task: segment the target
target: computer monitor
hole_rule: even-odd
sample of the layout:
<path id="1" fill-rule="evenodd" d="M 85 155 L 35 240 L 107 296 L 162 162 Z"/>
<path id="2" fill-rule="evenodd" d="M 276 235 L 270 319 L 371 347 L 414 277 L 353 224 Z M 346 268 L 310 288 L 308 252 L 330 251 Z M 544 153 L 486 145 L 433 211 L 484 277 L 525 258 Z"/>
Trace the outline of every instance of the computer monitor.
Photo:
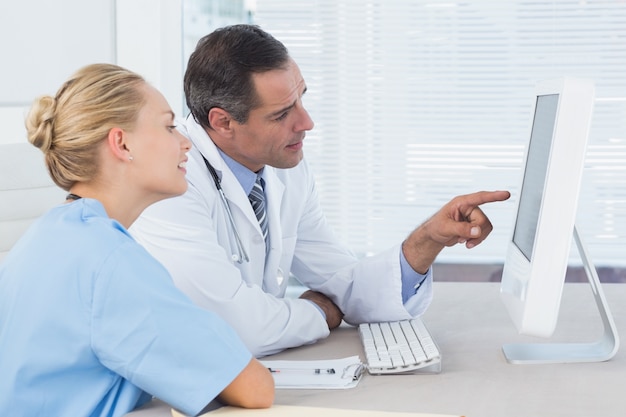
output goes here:
<path id="1" fill-rule="evenodd" d="M 513 233 L 508 245 L 501 284 L 501 295 L 508 312 L 520 334 L 544 337 L 551 336 L 556 326 L 567 268 L 569 263 L 572 238 L 575 240 L 605 325 L 605 335 L 599 343 L 520 344 L 504 345 L 503 350 L 508 361 L 514 363 L 576 362 L 606 360 L 613 356 L 619 343 L 613 322 L 606 305 L 596 272 L 575 227 L 578 202 L 594 99 L 594 86 L 592 81 L 570 78 L 541 81 L 536 88 L 532 125 L 525 155 L 525 162 Z"/>

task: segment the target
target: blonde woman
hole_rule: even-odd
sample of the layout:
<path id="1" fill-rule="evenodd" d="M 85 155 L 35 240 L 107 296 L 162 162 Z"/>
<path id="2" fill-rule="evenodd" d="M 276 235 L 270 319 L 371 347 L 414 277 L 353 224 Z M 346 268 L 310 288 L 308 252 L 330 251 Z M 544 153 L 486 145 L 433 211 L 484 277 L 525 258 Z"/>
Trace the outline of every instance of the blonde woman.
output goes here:
<path id="1" fill-rule="evenodd" d="M 55 97 L 45 96 L 36 100 L 26 120 L 29 141 L 43 152 L 49 173 L 57 185 L 68 191 L 67 200 L 44 215 L 19 240 L 0 267 L 0 415 L 120 416 L 138 407 L 156 396 L 189 415 L 198 414 L 216 397 L 224 403 L 253 408 L 270 407 L 274 397 L 273 377 L 250 353 L 231 328 L 216 315 L 194 306 L 189 299 L 175 288 L 167 271 L 130 236 L 127 230 L 145 208 L 157 201 L 186 192 L 185 168 L 190 142 L 175 130 L 173 113 L 163 96 L 138 75 L 112 64 L 93 64 L 81 69 L 59 89 Z"/>

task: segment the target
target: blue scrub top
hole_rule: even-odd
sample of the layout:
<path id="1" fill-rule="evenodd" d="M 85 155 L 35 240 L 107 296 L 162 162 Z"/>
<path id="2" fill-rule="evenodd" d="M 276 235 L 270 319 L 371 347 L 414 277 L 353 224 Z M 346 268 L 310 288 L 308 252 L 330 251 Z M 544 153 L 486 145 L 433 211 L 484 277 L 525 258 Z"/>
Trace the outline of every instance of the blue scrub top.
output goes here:
<path id="1" fill-rule="evenodd" d="M 196 415 L 230 383 L 250 361 L 251 355 L 232 329 L 216 315 L 197 307 L 174 286 L 167 271 L 133 239 L 122 225 L 108 217 L 102 205 L 97 200 L 83 199 L 51 209 L 29 229 L 0 265 L 0 416 L 62 415 L 67 416 L 120 416 L 147 402 L 154 395 L 187 414 Z"/>

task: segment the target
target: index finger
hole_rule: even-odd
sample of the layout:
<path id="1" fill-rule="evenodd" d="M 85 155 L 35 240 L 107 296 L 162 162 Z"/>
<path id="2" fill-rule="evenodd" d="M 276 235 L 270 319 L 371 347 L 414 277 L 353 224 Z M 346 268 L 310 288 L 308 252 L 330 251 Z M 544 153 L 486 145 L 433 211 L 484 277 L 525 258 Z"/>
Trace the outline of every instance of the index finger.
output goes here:
<path id="1" fill-rule="evenodd" d="M 482 191 L 474 193 L 465 195 L 463 197 L 464 200 L 463 203 L 464 204 L 476 207 L 486 203 L 496 202 L 500 201 L 504 201 L 510 198 L 510 192 L 506 191 Z"/>

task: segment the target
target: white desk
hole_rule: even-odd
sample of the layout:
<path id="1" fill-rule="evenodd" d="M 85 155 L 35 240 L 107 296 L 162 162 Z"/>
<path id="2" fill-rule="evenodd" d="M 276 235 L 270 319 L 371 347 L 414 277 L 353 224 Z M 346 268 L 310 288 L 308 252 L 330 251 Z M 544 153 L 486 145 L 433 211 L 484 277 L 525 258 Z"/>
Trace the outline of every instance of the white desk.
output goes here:
<path id="1" fill-rule="evenodd" d="M 610 362 L 577 364 L 533 365 L 511 365 L 506 362 L 501 351 L 502 343 L 545 340 L 518 336 L 499 298 L 499 283 L 449 283 L 435 283 L 435 298 L 424 319 L 442 353 L 443 365 L 441 374 L 424 375 L 374 376 L 366 374 L 355 389 L 334 391 L 308 390 L 277 390 L 275 404 L 395 411 L 405 411 L 463 415 L 470 417 L 503 417 L 572 416 L 599 417 L 623 416 L 626 412 L 626 355 L 622 348 Z M 602 327 L 588 283 L 566 284 L 559 323 L 552 341 L 593 341 L 601 335 Z M 343 325 L 331 333 L 330 337 L 313 345 L 282 352 L 270 359 L 319 359 L 344 357 L 357 354 L 364 357 L 356 328 Z M 602 284 L 619 332 L 626 344 L 626 284 Z M 157 401 L 148 407 L 128 414 L 133 417 L 171 416 L 169 407 Z"/>

